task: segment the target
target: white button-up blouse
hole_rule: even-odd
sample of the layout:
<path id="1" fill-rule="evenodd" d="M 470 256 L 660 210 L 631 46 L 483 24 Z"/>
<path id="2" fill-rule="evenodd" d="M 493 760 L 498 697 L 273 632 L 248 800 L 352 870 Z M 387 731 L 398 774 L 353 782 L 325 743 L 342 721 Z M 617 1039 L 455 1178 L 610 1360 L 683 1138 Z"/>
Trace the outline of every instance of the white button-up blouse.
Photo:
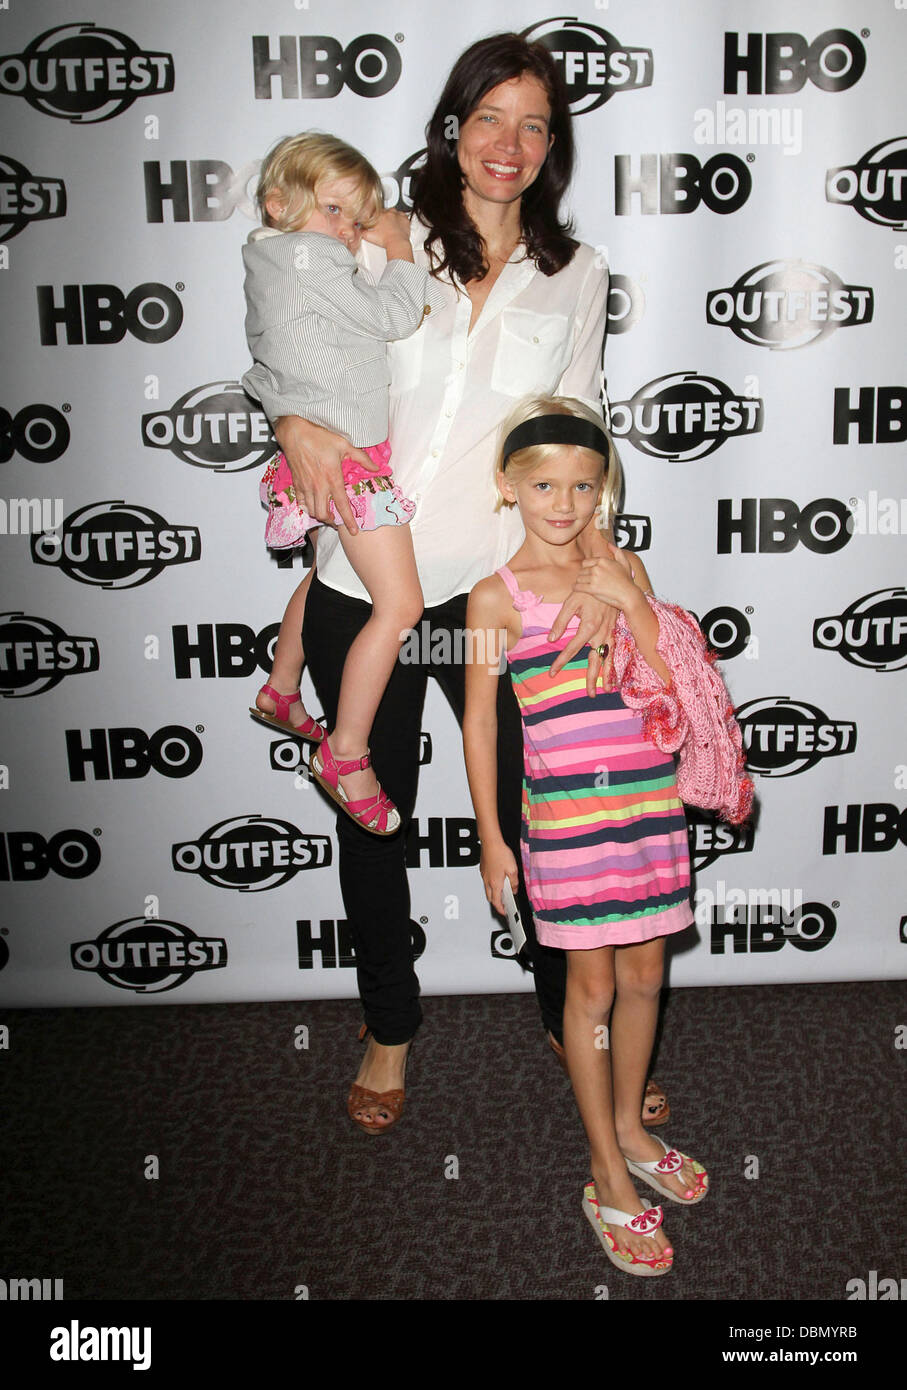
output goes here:
<path id="1" fill-rule="evenodd" d="M 411 531 L 426 608 L 464 593 L 507 561 L 516 551 L 525 535 L 516 509 L 495 510 L 494 468 L 500 427 L 518 399 L 526 395 L 555 394 L 580 398 L 601 414 L 602 355 L 606 320 L 608 273 L 597 252 L 581 243 L 569 264 L 554 276 L 544 276 L 518 247 L 493 286 L 470 334 L 471 301 L 463 288 L 458 295 L 451 277 L 429 278 L 427 300 L 431 310 L 411 337 L 388 345 L 391 376 L 389 433 L 395 482 L 417 505 Z M 344 594 L 368 600 L 368 594 L 343 553 L 337 532 L 325 526 L 319 534 L 317 566 L 321 581 Z M 385 252 L 365 242 L 359 254 L 377 279 Z M 412 231 L 416 265 L 428 263 L 423 244 L 426 230 L 414 221 Z"/>

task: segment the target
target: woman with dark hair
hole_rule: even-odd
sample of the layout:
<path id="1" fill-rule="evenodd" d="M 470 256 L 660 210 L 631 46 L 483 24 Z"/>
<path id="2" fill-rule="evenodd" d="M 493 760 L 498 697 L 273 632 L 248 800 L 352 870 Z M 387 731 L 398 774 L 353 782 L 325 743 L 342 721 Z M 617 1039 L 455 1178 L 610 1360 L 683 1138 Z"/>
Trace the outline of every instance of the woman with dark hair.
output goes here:
<path id="1" fill-rule="evenodd" d="M 485 279 L 487 272 L 481 235 L 468 210 L 459 141 L 451 135 L 476 114 L 485 97 L 502 82 L 530 76 L 543 88 L 548 101 L 547 154 L 541 167 L 519 200 L 519 224 L 525 253 L 545 276 L 552 276 L 570 262 L 578 245 L 559 216 L 560 203 L 571 182 L 574 160 L 572 121 L 563 86 L 547 48 L 526 43 L 509 34 L 478 42 L 462 54 L 449 77 L 426 131 L 427 160 L 413 182 L 413 215 L 430 230 L 424 245 L 435 261 L 435 271 L 452 270 L 464 284 Z"/>
<path id="2" fill-rule="evenodd" d="M 400 834 L 378 839 L 341 814 L 337 825 L 341 888 L 354 941 L 368 1046 L 347 1106 L 351 1119 L 369 1134 L 383 1133 L 400 1117 L 407 1049 L 421 1021 L 405 860 L 405 828 L 412 816 L 418 777 L 421 713 L 428 675 L 436 677 L 461 723 L 464 706 L 464 666 L 436 660 L 435 652 L 463 652 L 467 594 L 476 582 L 505 562 L 523 536 L 519 517 L 495 511 L 493 467 L 498 427 L 520 396 L 550 393 L 582 399 L 600 412 L 608 273 L 591 247 L 573 240 L 558 208 L 573 171 L 573 142 L 566 90 L 547 48 L 503 33 L 473 44 L 456 62 L 427 129 L 428 157 L 415 182 L 411 236 L 416 264 L 431 269 L 424 323 L 409 339 L 389 344 L 391 446 L 397 483 L 416 504 L 411 530 L 426 609 L 419 625 L 421 662 L 396 663 L 372 728 L 371 753 L 375 773 L 404 819 Z M 346 651 L 369 614 L 368 596 L 343 554 L 336 531 L 324 526 L 302 631 L 314 684 L 331 728 Z M 341 436 L 290 415 L 278 421 L 274 429 L 309 513 L 329 523 L 331 498 L 349 531 L 355 527 L 342 479 L 341 458 L 369 462 Z M 499 685 L 499 819 L 513 849 L 519 844 L 523 746 L 518 709 L 506 673 Z M 563 954 L 536 944 L 528 901 L 520 895 L 544 1026 L 556 1052 L 561 1038 L 566 969 Z M 558 664 L 605 641 L 617 614 L 590 596 L 577 594 L 561 610 L 556 636 L 575 612 L 581 614 L 581 628 Z M 380 251 L 363 243 L 365 268 L 380 271 Z M 602 658 L 593 650 L 589 667 L 590 689 L 598 676 Z M 599 536 L 589 546 L 606 553 Z"/>

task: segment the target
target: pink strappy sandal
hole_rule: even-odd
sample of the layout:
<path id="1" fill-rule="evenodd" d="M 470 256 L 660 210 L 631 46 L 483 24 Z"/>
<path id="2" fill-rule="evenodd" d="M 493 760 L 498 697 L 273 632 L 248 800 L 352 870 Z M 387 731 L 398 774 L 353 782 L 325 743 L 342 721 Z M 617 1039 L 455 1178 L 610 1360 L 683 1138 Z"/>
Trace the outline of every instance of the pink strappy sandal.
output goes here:
<path id="1" fill-rule="evenodd" d="M 313 752 L 310 761 L 310 770 L 314 778 L 333 800 L 353 819 L 369 832 L 381 836 L 393 835 L 400 828 L 401 818 L 396 808 L 379 785 L 377 795 L 354 801 L 349 800 L 339 782 L 340 777 L 370 767 L 370 759 L 368 751 L 359 759 L 336 761 L 330 748 L 327 735 L 324 736 L 318 753 Z"/>
<path id="2" fill-rule="evenodd" d="M 250 714 L 257 720 L 270 726 L 279 728 L 296 737 L 318 744 L 322 742 L 325 736 L 325 728 L 308 714 L 301 725 L 294 725 L 290 720 L 289 714 L 290 708 L 294 703 L 301 702 L 301 695 L 299 690 L 287 697 L 266 684 L 261 687 L 259 694 L 264 694 L 273 699 L 276 705 L 276 711 L 272 714 L 267 713 L 254 706 L 249 708 Z"/>

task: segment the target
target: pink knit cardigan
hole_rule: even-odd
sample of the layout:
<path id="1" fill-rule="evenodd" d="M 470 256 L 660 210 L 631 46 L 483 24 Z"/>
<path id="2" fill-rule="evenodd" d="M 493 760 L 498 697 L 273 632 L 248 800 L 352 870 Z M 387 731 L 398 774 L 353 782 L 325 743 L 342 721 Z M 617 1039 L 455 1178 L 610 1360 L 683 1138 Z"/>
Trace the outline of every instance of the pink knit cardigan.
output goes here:
<path id="1" fill-rule="evenodd" d="M 661 751 L 677 754 L 677 793 L 686 804 L 713 810 L 730 823 L 739 824 L 750 816 L 753 798 L 753 781 L 745 774 L 741 735 L 725 684 L 715 665 L 717 657 L 708 647 L 697 622 L 683 608 L 646 595 L 660 625 L 656 649 L 671 673 L 671 684 L 668 688 L 640 655 L 623 613 L 619 613 L 614 632 L 614 673 L 624 704 L 641 712 L 645 736 Z"/>

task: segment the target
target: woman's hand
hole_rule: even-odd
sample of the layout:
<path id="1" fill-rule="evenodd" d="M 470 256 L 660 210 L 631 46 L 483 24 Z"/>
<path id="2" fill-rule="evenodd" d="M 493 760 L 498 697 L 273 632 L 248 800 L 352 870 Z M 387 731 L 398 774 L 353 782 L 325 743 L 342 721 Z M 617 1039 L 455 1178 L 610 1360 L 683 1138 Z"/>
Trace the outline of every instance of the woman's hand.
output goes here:
<path id="1" fill-rule="evenodd" d="M 621 609 L 634 602 L 637 595 L 641 593 L 634 581 L 634 572 L 628 556 L 613 543 L 608 543 L 609 557 L 585 558 L 574 586 L 576 591 L 592 594 L 602 602 Z"/>
<path id="2" fill-rule="evenodd" d="M 339 517 L 351 535 L 358 535 L 358 528 L 343 482 L 342 459 L 349 457 L 372 471 L 378 467 L 362 450 L 352 446 L 345 437 L 296 416 L 283 416 L 274 422 L 274 434 L 289 466 L 297 496 L 311 516 L 330 526 L 336 525 L 329 506 L 332 499 Z"/>
<path id="3" fill-rule="evenodd" d="M 576 634 L 552 664 L 550 675 L 554 676 L 588 644 L 591 649 L 587 670 L 587 694 L 593 698 L 599 680 L 604 680 L 611 663 L 608 658 L 602 659 L 598 652 L 598 647 L 610 642 L 618 610 L 639 591 L 634 581 L 634 557 L 608 542 L 609 558 L 585 559 L 573 592 L 564 603 L 549 633 L 549 641 L 558 641 L 573 616 L 579 616 L 579 626 Z"/>
<path id="4" fill-rule="evenodd" d="M 579 616 L 579 626 L 575 635 L 553 663 L 549 673 L 552 678 L 588 644 L 591 649 L 587 670 L 587 695 L 594 696 L 598 681 L 604 678 L 608 663 L 602 660 L 596 648 L 610 641 L 617 614 L 614 608 L 600 600 L 591 593 L 581 593 L 574 590 L 563 605 L 549 633 L 549 641 L 555 642 L 561 637 L 573 616 Z"/>
<path id="5" fill-rule="evenodd" d="M 519 881 L 517 864 L 514 855 L 502 840 L 489 843 L 483 842 L 480 863 L 480 869 L 488 901 L 501 915 L 505 915 L 503 900 L 503 883 L 505 878 L 509 878 L 512 889 L 516 893 Z"/>
<path id="6" fill-rule="evenodd" d="M 659 623 L 645 596 L 652 589 L 644 566 L 638 558 L 610 545 L 611 559 L 584 559 L 582 570 L 576 581 L 576 591 L 592 594 L 602 602 L 612 604 L 622 612 L 638 649 L 646 662 L 668 688 L 671 684 L 671 673 L 663 658 L 658 654 Z"/>

